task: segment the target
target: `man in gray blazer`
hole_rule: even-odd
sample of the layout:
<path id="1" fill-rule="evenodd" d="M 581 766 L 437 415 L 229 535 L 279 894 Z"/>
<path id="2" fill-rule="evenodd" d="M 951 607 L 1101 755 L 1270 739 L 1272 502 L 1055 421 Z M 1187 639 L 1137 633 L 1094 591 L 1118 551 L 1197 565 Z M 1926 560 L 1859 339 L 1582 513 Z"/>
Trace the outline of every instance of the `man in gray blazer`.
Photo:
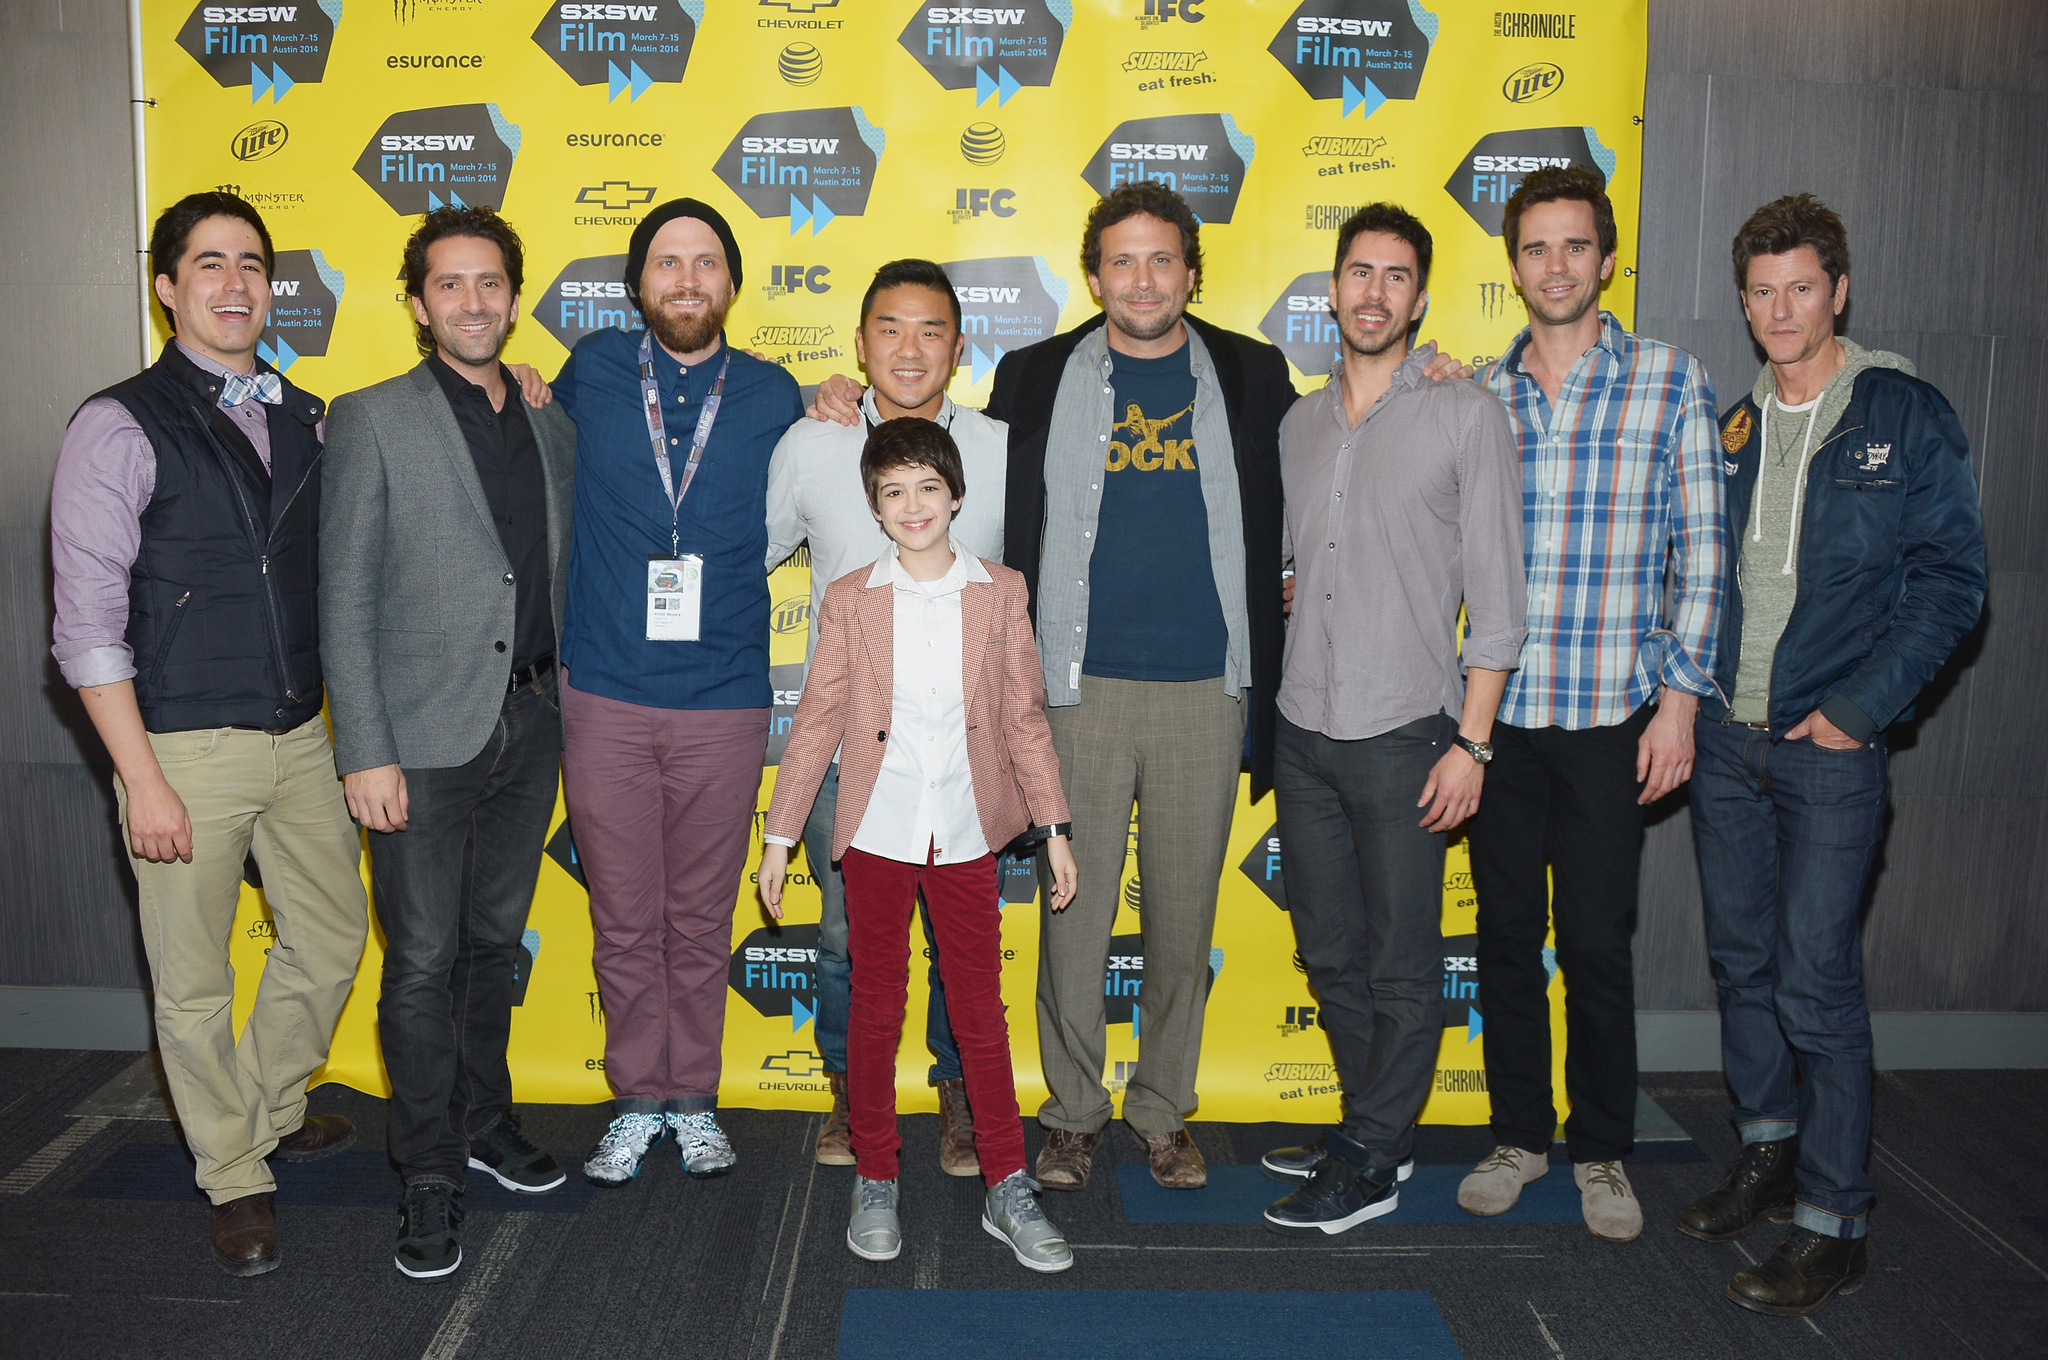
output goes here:
<path id="1" fill-rule="evenodd" d="M 373 900 L 386 942 L 378 1027 L 390 1082 L 389 1149 L 405 1183 L 396 1268 L 415 1279 L 448 1275 L 460 1265 L 458 1197 L 470 1167 L 486 1171 L 508 1189 L 539 1194 L 563 1184 L 562 1170 L 521 1135 L 512 1104 L 506 1039 L 523 960 L 520 948 L 556 795 L 562 735 L 554 658 L 567 584 L 575 430 L 559 406 L 528 407 L 499 356 L 516 316 L 524 265 L 519 237 L 492 209 L 460 207 L 428 213 L 406 245 L 403 268 L 424 361 L 405 374 L 335 400 L 329 415 L 321 522 L 320 618 L 338 767 L 351 813 L 370 830 Z"/>

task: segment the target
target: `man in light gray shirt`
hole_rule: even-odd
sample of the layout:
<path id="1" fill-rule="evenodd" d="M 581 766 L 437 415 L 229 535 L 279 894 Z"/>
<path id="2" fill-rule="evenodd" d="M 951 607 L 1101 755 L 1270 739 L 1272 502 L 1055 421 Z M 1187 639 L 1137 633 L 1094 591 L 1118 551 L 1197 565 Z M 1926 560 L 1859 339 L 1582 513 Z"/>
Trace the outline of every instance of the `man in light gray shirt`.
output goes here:
<path id="1" fill-rule="evenodd" d="M 873 386 L 861 401 L 858 420 L 803 419 L 792 426 L 777 445 L 769 467 L 767 565 L 771 570 L 806 541 L 810 549 L 812 626 L 807 657 L 816 650 L 818 606 L 829 583 L 853 570 L 869 570 L 888 543 L 868 500 L 859 461 L 869 431 L 886 420 L 907 416 L 929 419 L 949 430 L 961 456 L 967 492 L 952 522 L 952 535 L 969 553 L 1001 562 L 1008 426 L 955 403 L 944 393 L 962 351 L 959 299 L 941 265 L 909 258 L 882 265 L 864 296 L 855 347 Z M 818 1137 L 813 1156 L 824 1165 L 852 1165 L 846 1081 L 851 969 L 843 881 L 830 856 L 839 775 L 836 759 L 826 775 L 805 828 L 806 855 L 822 895 L 815 1022 L 815 1039 L 833 1091 L 834 1106 Z M 929 1079 L 938 1087 L 941 1115 L 940 1162 L 949 1175 L 980 1174 L 960 1057 L 953 1040 L 928 918 L 931 957 L 926 1039 L 935 1056 Z M 849 378 L 832 381 L 858 391 Z"/>
<path id="2" fill-rule="evenodd" d="M 1279 693 L 1274 780 L 1290 912 L 1344 1093 L 1343 1124 L 1307 1145 L 1268 1153 L 1264 1170 L 1299 1187 L 1265 1211 L 1268 1227 L 1283 1234 L 1332 1235 L 1394 1210 L 1412 1152 L 1414 1121 L 1430 1088 L 1441 1035 L 1441 885 L 1446 833 L 1477 809 L 1494 715 L 1525 636 L 1520 457 L 1505 408 L 1481 386 L 1429 380 L 1433 344 L 1410 350 L 1411 334 L 1425 313 L 1432 240 L 1421 221 L 1384 202 L 1362 208 L 1340 228 L 1330 294 L 1343 342 L 1340 361 L 1322 390 L 1296 404 L 1280 427 L 1280 463 L 1286 497 L 1284 554 L 1297 569 Z M 1460 659 L 1458 622 L 1461 601 L 1469 623 Z"/>

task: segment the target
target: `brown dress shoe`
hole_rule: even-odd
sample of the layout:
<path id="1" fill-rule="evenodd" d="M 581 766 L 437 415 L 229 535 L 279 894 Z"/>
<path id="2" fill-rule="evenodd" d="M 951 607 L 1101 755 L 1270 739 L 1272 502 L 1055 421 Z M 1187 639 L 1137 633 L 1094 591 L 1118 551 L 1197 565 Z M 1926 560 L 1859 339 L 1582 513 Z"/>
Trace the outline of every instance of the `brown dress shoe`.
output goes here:
<path id="1" fill-rule="evenodd" d="M 270 1155 L 284 1161 L 304 1162 L 317 1160 L 351 1147 L 355 1140 L 355 1129 L 351 1120 L 341 1115 L 308 1115 L 298 1129 L 280 1138 Z"/>
<path id="2" fill-rule="evenodd" d="M 1207 1185 L 1206 1164 L 1201 1154 L 1183 1127 L 1170 1133 L 1146 1139 L 1146 1143 L 1151 1172 L 1156 1182 L 1166 1189 L 1197 1189 Z"/>
<path id="3" fill-rule="evenodd" d="M 857 1162 L 851 1148 L 847 1080 L 845 1073 L 827 1073 L 833 1097 L 833 1106 L 816 1141 L 815 1160 L 819 1165 L 850 1166 Z"/>
<path id="4" fill-rule="evenodd" d="M 940 1110 L 939 1160 L 942 1170 L 948 1175 L 961 1177 L 980 1176 L 980 1168 L 974 1137 L 973 1116 L 968 1102 L 964 1079 L 937 1082 Z"/>
<path id="5" fill-rule="evenodd" d="M 1092 1167 L 1092 1155 L 1100 1134 L 1078 1133 L 1055 1129 L 1050 1134 L 1036 1161 L 1035 1177 L 1046 1190 L 1077 1191 L 1086 1188 Z"/>
<path id="6" fill-rule="evenodd" d="M 244 1277 L 259 1275 L 276 1269 L 282 1261 L 275 1225 L 273 1192 L 263 1192 L 246 1196 L 212 1207 L 210 1232 L 213 1255 L 222 1269 L 231 1276 Z"/>

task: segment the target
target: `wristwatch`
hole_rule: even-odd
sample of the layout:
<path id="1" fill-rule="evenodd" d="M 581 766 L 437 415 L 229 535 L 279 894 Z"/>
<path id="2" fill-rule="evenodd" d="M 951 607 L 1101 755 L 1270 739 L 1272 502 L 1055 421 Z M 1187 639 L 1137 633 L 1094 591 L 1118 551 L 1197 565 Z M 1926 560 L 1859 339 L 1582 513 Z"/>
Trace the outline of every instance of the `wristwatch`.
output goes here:
<path id="1" fill-rule="evenodd" d="M 1030 827 L 1018 839 L 1026 845 L 1035 845 L 1047 841 L 1055 837 L 1063 836 L 1072 839 L 1072 822 L 1061 822 L 1047 825 Z"/>
<path id="2" fill-rule="evenodd" d="M 1454 734 L 1454 741 L 1461 748 L 1477 763 L 1482 766 L 1489 764 L 1494 757 L 1494 749 L 1490 743 L 1471 740 L 1460 734 Z"/>

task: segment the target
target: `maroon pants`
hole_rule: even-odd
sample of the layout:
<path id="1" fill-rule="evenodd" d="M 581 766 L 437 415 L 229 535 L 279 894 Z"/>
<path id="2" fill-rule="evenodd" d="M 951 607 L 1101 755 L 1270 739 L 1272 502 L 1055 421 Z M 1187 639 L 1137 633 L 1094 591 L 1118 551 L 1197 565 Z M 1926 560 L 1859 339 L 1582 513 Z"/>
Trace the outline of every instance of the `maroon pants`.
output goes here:
<path id="1" fill-rule="evenodd" d="M 563 757 L 564 784 L 577 852 L 589 887 L 594 933 L 594 964 L 603 999 L 606 1025 L 606 1068 L 619 1112 L 696 1111 L 714 1109 L 719 1083 L 732 923 L 760 784 L 770 710 L 672 710 L 631 704 L 577 691 L 565 677 L 561 689 L 566 735 Z"/>
<path id="2" fill-rule="evenodd" d="M 914 865 L 849 848 L 841 861 L 853 968 L 848 1040 L 849 1130 L 860 1176 L 880 1181 L 897 1178 L 900 1142 L 896 1118 L 896 1055 L 906 1008 L 910 923 L 920 889 L 928 906 L 947 1007 L 974 1116 L 976 1150 L 985 1183 L 992 1186 L 1025 1167 L 1024 1140 L 1015 1090 L 1005 1014 L 1000 994 L 1001 925 L 997 863 L 993 854 L 963 863 Z"/>

